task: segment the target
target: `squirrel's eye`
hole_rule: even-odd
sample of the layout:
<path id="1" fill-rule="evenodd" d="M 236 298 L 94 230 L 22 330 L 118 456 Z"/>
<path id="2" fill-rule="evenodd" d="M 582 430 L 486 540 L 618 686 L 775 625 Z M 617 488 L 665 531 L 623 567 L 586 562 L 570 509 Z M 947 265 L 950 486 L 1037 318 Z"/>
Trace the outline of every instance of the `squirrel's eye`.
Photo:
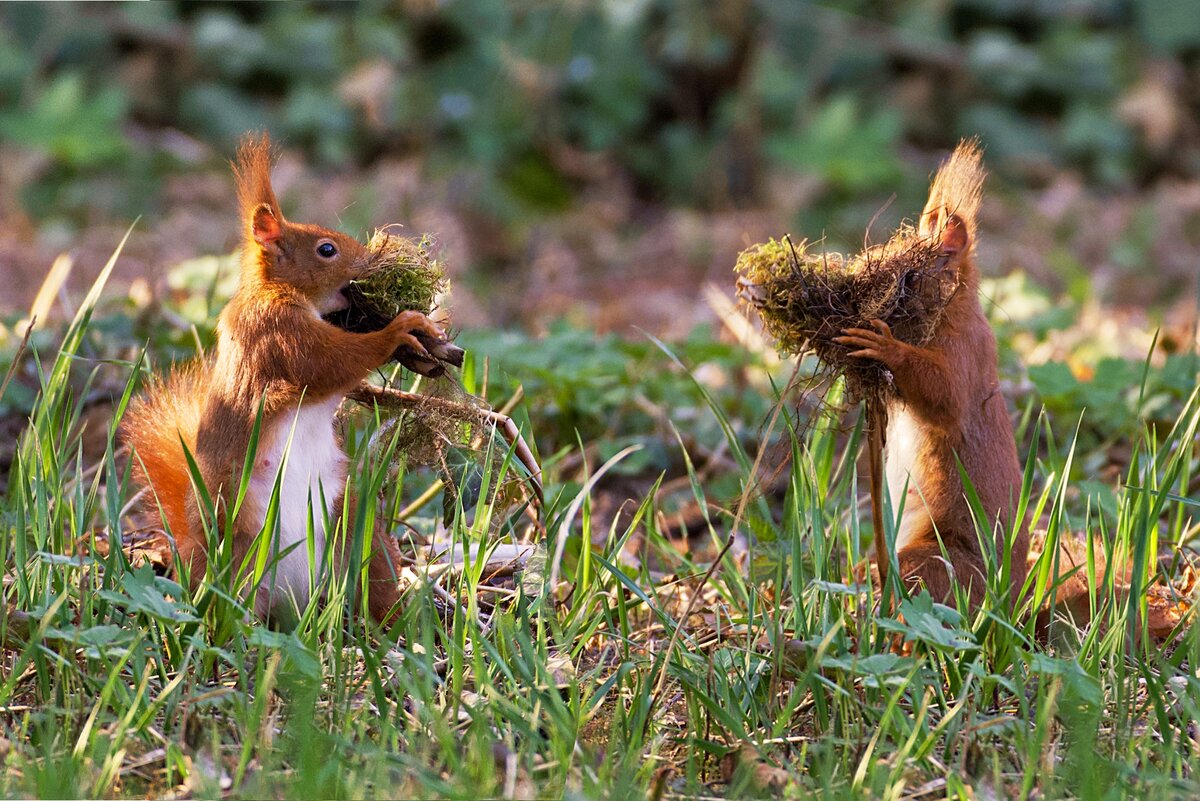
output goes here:
<path id="1" fill-rule="evenodd" d="M 317 254 L 322 257 L 328 259 L 334 257 L 338 253 L 336 246 L 329 242 L 322 242 L 316 249 Z"/>

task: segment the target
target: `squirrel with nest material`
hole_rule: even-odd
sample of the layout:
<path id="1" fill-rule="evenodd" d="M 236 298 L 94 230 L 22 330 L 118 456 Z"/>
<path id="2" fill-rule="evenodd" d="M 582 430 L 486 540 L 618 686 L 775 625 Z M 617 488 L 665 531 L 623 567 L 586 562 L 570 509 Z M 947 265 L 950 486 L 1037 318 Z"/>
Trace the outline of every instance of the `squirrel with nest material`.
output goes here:
<path id="1" fill-rule="evenodd" d="M 875 361 L 890 370 L 895 392 L 886 402 L 885 477 L 894 508 L 904 505 L 894 542 L 900 579 L 912 587 L 923 583 L 935 600 L 948 601 L 954 581 L 966 585 L 972 605 L 982 602 L 986 584 L 985 565 L 974 517 L 960 478 L 959 464 L 973 486 L 995 538 L 998 555 L 1003 556 L 1007 531 L 1012 527 L 1022 483 L 1012 424 L 998 380 L 996 339 L 978 298 L 979 273 L 973 254 L 976 238 L 976 221 L 985 174 L 976 142 L 963 142 L 936 174 L 916 232 L 918 238 L 935 244 L 940 269 L 950 269 L 956 285 L 927 341 L 919 347 L 897 339 L 885 321 L 873 320 L 869 327 L 850 327 L 833 341 L 850 349 L 849 358 Z M 1026 580 L 1029 539 L 1024 526 L 1013 535 L 1010 557 L 1013 597 Z"/>
<path id="2" fill-rule="evenodd" d="M 895 538 L 895 557 L 900 579 L 910 591 L 925 587 L 936 602 L 950 602 L 955 587 L 965 587 L 972 608 L 984 601 L 989 570 L 1000 571 L 1007 560 L 1009 597 L 1014 603 L 1027 581 L 1030 538 L 1026 523 L 1015 519 L 1023 481 L 1009 413 L 999 387 L 996 340 L 978 299 L 979 275 L 973 254 L 984 176 L 978 141 L 962 141 L 936 175 L 917 227 L 904 226 L 890 240 L 853 257 L 808 251 L 807 242 L 769 241 L 744 250 L 737 263 L 739 297 L 756 309 L 782 352 L 816 354 L 827 372 L 843 377 L 848 397 L 866 404 L 873 522 L 879 576 L 886 583 L 890 561 L 883 535 L 883 486 L 885 482 L 894 508 L 903 507 Z M 1047 634 L 1055 607 L 1083 625 L 1091 619 L 1094 600 L 1074 540 L 1058 541 L 1059 570 L 1052 580 L 1053 605 L 1035 610 L 1039 635 Z M 1190 613 L 1194 575 L 1189 569 L 1178 582 L 1156 582 L 1146 588 L 1147 630 L 1156 640 L 1168 637 Z M 1132 585 L 1130 565 L 1097 564 L 1096 587 L 1111 581 L 1115 601 L 1125 603 Z M 984 516 L 980 532 L 961 475 L 968 477 Z M 986 560 L 980 543 L 993 536 L 995 561 Z"/>
<path id="3" fill-rule="evenodd" d="M 844 376 L 849 398 L 866 402 L 876 551 L 881 577 L 886 580 L 889 560 L 883 535 L 883 484 L 885 480 L 895 509 L 904 503 L 894 545 L 900 578 L 911 590 L 924 585 L 936 601 L 949 601 L 956 582 L 966 587 L 972 605 L 978 605 L 986 593 L 986 564 L 959 470 L 960 463 L 978 495 L 999 554 L 1003 554 L 1022 484 L 1012 425 L 998 383 L 996 339 L 978 301 L 979 276 L 973 253 L 984 172 L 977 142 L 963 142 L 937 174 L 916 229 L 906 225 L 887 242 L 853 257 L 810 252 L 807 242 L 773 241 L 749 248 L 738 257 L 738 295 L 757 310 L 782 351 L 815 353 L 828 371 Z M 1027 574 L 1028 536 L 1023 527 L 1013 538 L 1010 558 L 1012 587 L 1020 589 Z"/>
<path id="4" fill-rule="evenodd" d="M 250 552 L 261 532 L 272 537 L 268 513 L 277 479 L 279 484 L 277 532 L 271 544 L 270 564 L 259 587 L 250 588 L 255 613 L 264 619 L 307 603 L 313 576 L 319 575 L 326 540 L 336 536 L 347 545 L 334 549 L 335 562 L 349 554 L 355 500 L 347 497 L 347 460 L 334 422 L 339 403 L 375 369 L 395 358 L 421 373 L 441 373 L 444 360 L 461 363 L 461 351 L 451 345 L 442 330 L 421 311 L 402 311 L 375 330 L 353 332 L 323 319 L 346 309 L 348 286 L 369 268 L 371 254 L 363 244 L 340 232 L 284 219 L 270 182 L 271 148 L 266 134 L 244 138 L 234 166 L 244 237 L 242 272 L 238 288 L 218 319 L 216 353 L 193 365 L 176 369 L 131 405 L 123 423 L 125 440 L 133 447 L 135 481 L 150 492 L 149 510 L 158 510 L 195 588 L 204 578 L 209 554 L 203 512 L 192 485 L 187 453 L 192 456 L 216 509 L 213 525 L 224 528 L 228 513 L 234 514 L 231 526 L 217 535 L 230 543 L 234 570 L 249 573 Z M 394 614 L 400 591 L 396 577 L 400 563 L 398 545 L 380 526 L 373 533 L 368 567 L 367 604 L 372 618 L 383 624 Z M 256 424 L 261 414 L 258 438 L 243 498 L 238 495 Z M 316 541 L 311 553 L 306 541 L 310 524 Z M 345 500 L 350 517 L 340 515 Z"/>
<path id="5" fill-rule="evenodd" d="M 949 602 L 959 585 L 973 608 L 983 602 L 990 574 L 1008 564 L 1008 602 L 1015 603 L 1027 580 L 1030 537 L 1025 520 L 1015 520 L 1023 479 L 1010 419 L 997 376 L 996 338 L 979 304 L 979 273 L 973 253 L 985 172 L 976 139 L 962 141 L 936 175 L 916 229 L 904 226 L 890 240 L 853 257 L 808 251 L 808 242 L 772 241 L 746 249 L 738 258 L 738 295 L 758 311 L 768 332 L 786 353 L 815 353 L 827 373 L 842 375 L 849 398 L 865 402 L 876 558 L 884 584 L 891 564 L 883 535 L 883 485 L 885 481 L 894 508 L 903 507 L 895 537 L 895 564 L 908 591 L 927 588 L 936 602 Z M 1036 610 L 1038 636 L 1047 635 L 1055 608 L 1083 626 L 1091 620 L 1093 597 L 1074 539 L 1057 542 L 1058 569 L 1050 587 L 1051 605 Z M 1168 638 L 1188 615 L 1195 577 L 1190 569 L 1176 582 L 1146 585 L 1146 626 L 1153 639 Z M 1116 602 L 1126 603 L 1132 583 L 1131 566 L 1098 564 L 1097 587 L 1110 582 Z M 969 479 L 985 518 L 977 522 L 961 475 Z M 995 560 L 985 560 L 982 541 L 994 536 Z"/>

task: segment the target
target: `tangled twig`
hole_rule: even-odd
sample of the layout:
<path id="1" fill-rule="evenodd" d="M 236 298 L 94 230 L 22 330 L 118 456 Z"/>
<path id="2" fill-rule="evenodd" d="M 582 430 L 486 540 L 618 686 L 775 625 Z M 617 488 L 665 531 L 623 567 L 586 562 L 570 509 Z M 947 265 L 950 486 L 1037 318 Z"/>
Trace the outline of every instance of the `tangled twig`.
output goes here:
<path id="1" fill-rule="evenodd" d="M 514 421 L 507 415 L 489 409 L 444 398 L 414 393 L 387 387 L 379 387 L 364 383 L 348 394 L 347 398 L 366 406 L 410 410 L 431 408 L 447 419 L 470 425 L 481 420 L 489 423 L 498 430 L 509 444 L 514 454 L 530 475 L 530 484 L 539 509 L 545 508 L 541 468 Z"/>

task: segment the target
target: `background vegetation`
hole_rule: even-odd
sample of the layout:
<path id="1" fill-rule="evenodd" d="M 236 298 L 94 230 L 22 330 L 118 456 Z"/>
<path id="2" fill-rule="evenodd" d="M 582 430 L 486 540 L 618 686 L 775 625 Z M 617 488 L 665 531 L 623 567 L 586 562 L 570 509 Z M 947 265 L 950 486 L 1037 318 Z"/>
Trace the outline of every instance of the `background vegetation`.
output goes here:
<path id="1" fill-rule="evenodd" d="M 7 5 L 0 9 L 0 310 L 0 513 L 9 642 L 0 677 L 1 789 L 11 795 L 615 796 L 775 793 L 845 797 L 1189 797 L 1196 792 L 1197 631 L 1191 625 L 1162 649 L 1136 633 L 1136 611 L 1098 573 L 1105 555 L 1131 558 L 1142 585 L 1159 575 L 1187 588 L 1181 560 L 1195 545 L 1197 483 L 1197 268 L 1200 252 L 1200 8 L 1177 2 L 526 2 L 439 3 Z M 277 181 L 287 216 L 360 232 L 395 220 L 439 236 L 454 282 L 452 313 L 472 358 L 461 381 L 499 405 L 520 394 L 515 414 L 546 463 L 548 535 L 519 580 L 426 564 L 421 545 L 541 541 L 503 501 L 489 501 L 492 470 L 463 470 L 466 508 L 413 512 L 411 602 L 391 642 L 354 624 L 346 584 L 331 579 L 330 603 L 285 634 L 249 624 L 236 603 L 208 591 L 194 595 L 89 543 L 129 531 L 127 460 L 113 436 L 125 399 L 147 375 L 210 344 L 216 311 L 233 287 L 237 227 L 226 160 L 243 131 L 263 127 L 284 145 Z M 859 570 L 868 539 L 854 462 L 857 417 L 789 396 L 785 416 L 771 413 L 791 372 L 725 303 L 737 250 L 788 231 L 850 250 L 919 210 L 930 171 L 961 136 L 980 135 L 991 171 L 980 252 L 986 304 L 1002 346 L 1002 381 L 1029 464 L 1029 516 L 1050 533 L 1092 536 L 1098 623 L 1043 646 L 1000 602 L 971 617 L 914 599 L 902 619 L 877 616 Z M 421 497 L 432 476 L 359 471 L 386 514 Z M 54 257 L 68 251 L 74 265 L 25 349 L 22 323 Z M 84 295 L 138 217 L 93 309 Z M 374 422 L 357 417 L 347 424 L 358 459 Z M 908 655 L 890 650 L 895 632 L 913 643 Z"/>

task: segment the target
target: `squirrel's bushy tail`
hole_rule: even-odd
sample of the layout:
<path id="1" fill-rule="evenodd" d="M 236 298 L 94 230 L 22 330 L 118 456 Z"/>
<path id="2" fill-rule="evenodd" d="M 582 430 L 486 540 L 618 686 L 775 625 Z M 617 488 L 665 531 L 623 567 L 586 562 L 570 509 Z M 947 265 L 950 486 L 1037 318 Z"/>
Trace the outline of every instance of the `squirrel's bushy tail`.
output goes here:
<path id="1" fill-rule="evenodd" d="M 1037 615 L 1037 634 L 1042 641 L 1048 641 L 1055 616 L 1069 620 L 1075 626 L 1082 628 L 1092 623 L 1093 603 L 1099 604 L 1102 618 L 1111 604 L 1123 605 L 1128 602 L 1132 584 L 1131 563 L 1112 564 L 1106 560 L 1101 548 L 1095 549 L 1093 569 L 1089 571 L 1085 543 L 1072 539 L 1058 541 L 1059 561 L 1053 591 L 1054 596 L 1053 607 L 1045 606 Z M 1166 641 L 1192 613 L 1196 576 L 1189 567 L 1180 575 L 1167 580 L 1161 575 L 1156 576 L 1148 586 L 1142 588 L 1146 604 L 1144 621 L 1139 620 L 1139 632 L 1143 621 L 1150 639 L 1159 642 Z M 1045 544 L 1036 542 L 1031 551 L 1041 551 Z M 1031 558 L 1030 567 L 1032 572 L 1035 560 Z"/>
<path id="2" fill-rule="evenodd" d="M 132 449 L 134 481 L 149 493 L 144 506 L 153 517 L 161 516 L 161 521 L 178 543 L 189 538 L 187 506 L 192 486 L 184 445 L 193 455 L 208 378 L 207 371 L 199 364 L 173 370 L 165 379 L 155 381 L 142 396 L 131 403 L 121 423 L 123 439 Z"/>

